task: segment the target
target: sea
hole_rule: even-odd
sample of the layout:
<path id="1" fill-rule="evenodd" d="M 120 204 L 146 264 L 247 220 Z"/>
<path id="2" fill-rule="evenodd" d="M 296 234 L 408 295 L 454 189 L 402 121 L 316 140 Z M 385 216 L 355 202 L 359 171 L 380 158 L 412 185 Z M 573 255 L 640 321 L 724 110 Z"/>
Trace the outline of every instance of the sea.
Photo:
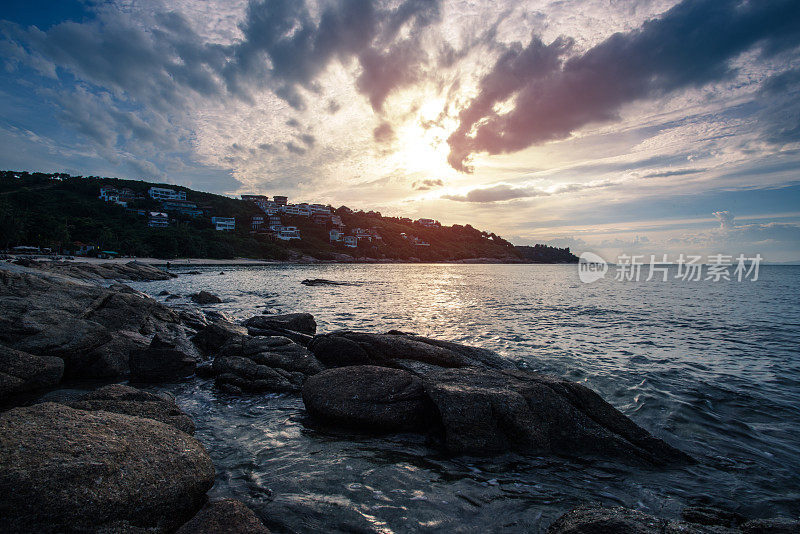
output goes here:
<path id="1" fill-rule="evenodd" d="M 197 425 L 197 436 L 212 456 L 217 472 L 212 498 L 239 498 L 276 532 L 465 532 L 543 532 L 559 515 L 581 504 L 622 505 L 667 518 L 678 518 L 685 506 L 719 506 L 751 517 L 800 517 L 800 266 L 761 265 L 758 280 L 683 280 L 673 271 L 650 280 L 618 280 L 611 274 L 593 283 L 581 283 L 576 265 L 354 264 L 283 265 L 191 267 L 172 269 L 182 275 L 172 280 L 131 284 L 154 297 L 164 290 L 184 296 L 203 289 L 219 295 L 225 302 L 207 307 L 240 319 L 263 313 L 310 312 L 316 317 L 319 334 L 344 329 L 381 333 L 395 329 L 492 349 L 530 370 L 557 375 L 587 385 L 642 427 L 698 459 L 697 465 L 655 470 L 596 459 L 510 454 L 485 458 L 450 456 L 422 437 L 408 434 L 358 435 L 318 429 L 307 417 L 300 397 L 292 394 L 232 395 L 217 391 L 210 380 L 195 379 L 185 383 L 151 388 L 171 392 Z M 306 287 L 300 281 L 316 277 L 350 284 Z"/>

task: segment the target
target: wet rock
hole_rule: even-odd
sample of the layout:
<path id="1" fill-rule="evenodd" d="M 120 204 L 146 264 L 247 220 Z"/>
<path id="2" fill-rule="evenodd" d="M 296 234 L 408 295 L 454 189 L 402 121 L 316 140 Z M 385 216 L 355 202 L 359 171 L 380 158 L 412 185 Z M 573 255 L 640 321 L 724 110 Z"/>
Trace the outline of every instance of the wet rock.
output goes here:
<path id="1" fill-rule="evenodd" d="M 4 401 L 13 396 L 23 393 L 57 385 L 61 380 L 64 370 L 64 361 L 60 358 L 49 356 L 38 356 L 19 351 L 0 345 L 0 401 Z"/>
<path id="2" fill-rule="evenodd" d="M 697 534 L 715 532 L 733 532 L 726 529 L 716 530 L 711 530 L 707 527 L 662 519 L 634 510 L 622 507 L 614 507 L 610 508 L 585 506 L 571 511 L 563 515 L 548 527 L 547 534 L 593 534 L 608 533 L 631 534 Z"/>
<path id="3" fill-rule="evenodd" d="M 477 367 L 491 369 L 513 369 L 517 367 L 511 361 L 490 350 L 408 334 L 379 334 L 342 331 L 315 337 L 309 346 L 320 361 L 329 366 L 340 366 L 366 364 L 402 368 L 418 374 L 425 374 L 430 371 L 439 368 Z"/>
<path id="4" fill-rule="evenodd" d="M 147 349 L 130 352 L 130 380 L 136 382 L 145 382 L 154 383 L 179 381 L 193 375 L 198 359 L 192 354 L 188 354 L 174 343 L 156 335 Z"/>
<path id="5" fill-rule="evenodd" d="M 55 403 L 45 403 L 23 408 L 16 408 L 0 414 L 0 528 L 4 532 L 27 532 L 104 531 L 104 526 L 126 524 L 133 528 L 174 529 L 193 516 L 205 501 L 205 494 L 214 483 L 214 467 L 203 446 L 191 436 L 168 425 L 148 419 L 100 411 L 94 412 L 79 410 Z"/>
<path id="6" fill-rule="evenodd" d="M 222 302 L 221 298 L 216 295 L 203 290 L 197 293 L 190 295 L 191 300 L 196 303 L 201 305 L 205 305 L 218 303 Z"/>
<path id="7" fill-rule="evenodd" d="M 305 406 L 310 415 L 330 423 L 341 424 L 364 431 L 424 431 L 435 416 L 433 406 L 425 394 L 422 382 L 419 378 L 404 370 L 373 366 L 354 366 L 329 369 L 308 378 L 303 386 L 302 395 Z"/>
<path id="8" fill-rule="evenodd" d="M 748 521 L 741 525 L 740 529 L 743 534 L 795 534 L 800 532 L 800 521 L 779 517 L 780 518 L 762 519 L 756 519 Z"/>
<path id="9" fill-rule="evenodd" d="M 230 339 L 221 347 L 220 352 L 214 361 L 213 368 L 218 386 L 230 385 L 243 391 L 252 392 L 271 391 L 275 392 L 292 391 L 299 391 L 308 376 L 319 372 L 324 368 L 308 350 L 284 337 L 265 337 L 239 336 Z"/>
<path id="10" fill-rule="evenodd" d="M 166 395 L 158 395 L 120 384 L 115 384 L 102 387 L 85 395 L 77 400 L 65 403 L 72 408 L 90 411 L 104 411 L 152 419 L 169 425 L 188 434 L 194 434 L 195 426 L 192 420 L 178 407 L 173 399 Z"/>
<path id="11" fill-rule="evenodd" d="M 683 513 L 702 521 L 698 522 L 687 522 L 660 518 L 638 511 L 622 507 L 605 507 L 586 505 L 573 510 L 563 515 L 548 527 L 547 534 L 590 534 L 611 533 L 634 534 L 786 534 L 799 532 L 800 522 L 782 518 L 751 520 L 738 527 L 735 523 L 741 519 L 739 515 L 710 508 L 689 508 Z M 716 518 L 723 523 L 717 522 L 712 518 Z"/>
<path id="12" fill-rule="evenodd" d="M 219 322 L 209 323 L 194 336 L 191 339 L 204 355 L 209 356 L 216 356 L 223 345 L 232 338 L 249 334 L 247 328 L 225 321 L 217 321 Z"/>
<path id="13" fill-rule="evenodd" d="M 45 273 L 18 273 L 0 270 L 0 342 L 12 348 L 40 356 L 57 356 L 65 361 L 65 376 L 73 378 L 116 378 L 125 376 L 129 371 L 129 358 L 131 351 L 148 349 L 154 334 L 158 334 L 189 354 L 197 352 L 187 337 L 178 315 L 175 311 L 141 293 L 100 287 Z"/>
<path id="14" fill-rule="evenodd" d="M 312 335 L 316 334 L 317 325 L 312 314 L 306 313 L 290 313 L 292 314 L 270 315 L 261 315 L 250 318 L 242 323 L 247 327 L 253 327 L 261 329 L 271 329 L 275 328 L 284 329 L 305 334 Z"/>
<path id="15" fill-rule="evenodd" d="M 684 509 L 681 515 L 683 520 L 691 523 L 711 526 L 715 525 L 729 527 L 735 527 L 740 525 L 746 521 L 745 517 L 737 513 L 714 507 L 700 506 L 692 506 Z"/>
<path id="16" fill-rule="evenodd" d="M 194 517 L 180 528 L 176 534 L 226 534 L 230 533 L 245 534 L 269 534 L 269 531 L 252 511 L 245 505 L 239 501 L 232 499 L 226 499 L 208 504 Z"/>
<path id="17" fill-rule="evenodd" d="M 333 280 L 322 279 L 316 278 L 318 279 L 304 279 L 301 283 L 302 285 L 309 286 L 350 286 L 359 285 L 359 284 L 351 282 L 331 281 Z"/>
<path id="18" fill-rule="evenodd" d="M 208 326 L 209 322 L 201 309 L 191 305 L 183 305 L 183 306 L 173 308 L 178 311 L 181 322 L 186 326 L 196 332 L 201 330 Z"/>
<path id="19" fill-rule="evenodd" d="M 444 429 L 447 448 L 453 453 L 485 455 L 509 451 L 570 456 L 595 456 L 658 466 L 693 461 L 689 456 L 650 434 L 602 399 L 598 394 L 582 385 L 552 376 L 525 371 L 492 370 L 466 368 L 444 370 L 427 375 L 423 380 L 426 393 L 437 407 Z"/>

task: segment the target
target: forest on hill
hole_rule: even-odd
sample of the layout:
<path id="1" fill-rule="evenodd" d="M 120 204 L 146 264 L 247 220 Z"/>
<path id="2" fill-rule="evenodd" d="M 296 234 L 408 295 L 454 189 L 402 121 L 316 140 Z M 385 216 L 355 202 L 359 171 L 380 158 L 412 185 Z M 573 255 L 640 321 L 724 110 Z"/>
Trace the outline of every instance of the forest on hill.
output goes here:
<path id="1" fill-rule="evenodd" d="M 45 248 L 64 254 L 73 253 L 81 245 L 93 245 L 96 251 L 113 251 L 125 256 L 152 257 L 168 259 L 180 257 L 229 259 L 239 257 L 262 259 L 289 260 L 309 256 L 322 260 L 366 259 L 408 261 L 454 261 L 480 258 L 503 262 L 570 263 L 578 260 L 569 250 L 542 245 L 518 247 L 494 234 L 463 225 L 427 227 L 404 218 L 387 217 L 375 212 L 354 211 L 344 206 L 332 209 L 345 226 L 345 234 L 356 228 L 367 229 L 381 239 L 359 241 L 358 248 L 349 248 L 329 240 L 330 224 L 321 224 L 309 217 L 294 215 L 281 215 L 282 224 L 296 226 L 302 236 L 301 240 L 281 241 L 267 231 L 251 229 L 252 217 L 265 215 L 255 203 L 193 190 L 182 186 L 91 176 L 86 177 L 57 173 L 33 173 L 3 170 L 0 174 L 0 247 L 31 246 Z M 169 211 L 170 225 L 163 228 L 149 227 L 146 213 L 163 210 L 161 203 L 149 197 L 146 191 L 154 186 L 186 192 L 187 199 L 203 210 L 203 215 L 194 217 Z M 128 188 L 141 197 L 125 206 L 99 199 L 100 187 Z M 217 231 L 211 221 L 212 216 L 236 218 L 236 229 L 232 231 Z"/>

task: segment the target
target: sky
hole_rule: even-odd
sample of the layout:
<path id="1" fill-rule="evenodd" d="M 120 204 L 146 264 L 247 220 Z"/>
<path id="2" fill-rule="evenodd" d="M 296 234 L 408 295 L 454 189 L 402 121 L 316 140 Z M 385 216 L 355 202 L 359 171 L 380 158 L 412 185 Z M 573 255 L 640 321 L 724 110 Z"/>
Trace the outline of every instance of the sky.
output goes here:
<path id="1" fill-rule="evenodd" d="M 221 194 L 261 193 L 415 218 L 426 217 L 492 231 L 516 244 L 544 243 L 598 253 L 612 261 L 618 254 L 757 254 L 776 262 L 800 260 L 800 3 L 796 0 L 385 0 L 187 0 L 31 1 L 5 0 L 0 10 L 0 168 L 106 176 L 172 183 Z"/>

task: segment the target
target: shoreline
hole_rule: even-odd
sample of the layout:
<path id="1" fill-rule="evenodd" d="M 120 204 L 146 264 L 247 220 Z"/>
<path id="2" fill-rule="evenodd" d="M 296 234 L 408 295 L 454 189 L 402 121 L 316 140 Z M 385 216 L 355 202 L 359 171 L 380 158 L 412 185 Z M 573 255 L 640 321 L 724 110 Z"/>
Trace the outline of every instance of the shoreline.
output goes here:
<path id="1" fill-rule="evenodd" d="M 415 261 L 391 259 L 377 259 L 373 258 L 344 260 L 321 260 L 309 257 L 290 260 L 262 260 L 242 257 L 230 259 L 196 258 L 188 258 L 164 259 L 149 257 L 123 257 L 103 259 L 92 257 L 75 257 L 71 259 L 67 259 L 62 256 L 18 254 L 9 254 L 5 256 L 8 261 L 15 261 L 21 259 L 46 262 L 56 261 L 75 264 L 84 263 L 96 265 L 121 264 L 132 262 L 159 267 L 164 267 L 168 264 L 172 267 L 236 266 L 302 265 L 351 264 L 431 264 L 454 265 L 489 264 L 520 265 L 574 265 L 578 263 L 550 262 L 535 262 L 520 260 L 507 260 L 492 258 L 470 258 L 458 260 L 428 261 Z"/>

